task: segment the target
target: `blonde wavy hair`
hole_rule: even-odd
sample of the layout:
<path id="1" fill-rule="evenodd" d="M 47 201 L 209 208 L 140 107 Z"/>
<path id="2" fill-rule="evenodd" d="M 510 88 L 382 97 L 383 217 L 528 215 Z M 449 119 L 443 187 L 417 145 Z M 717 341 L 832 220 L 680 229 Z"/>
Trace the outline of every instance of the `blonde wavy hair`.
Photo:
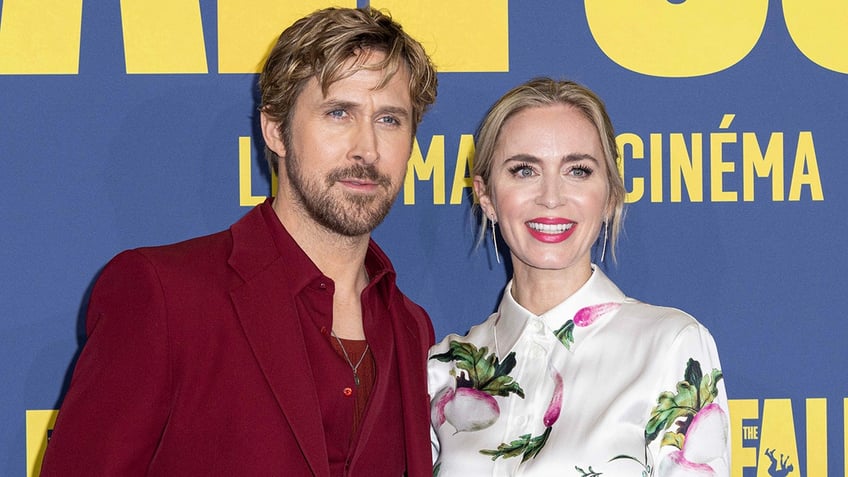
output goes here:
<path id="1" fill-rule="evenodd" d="M 435 68 L 421 44 L 404 32 L 401 26 L 388 15 L 370 7 L 360 9 L 346 8 L 330 8 L 319 10 L 297 21 L 281 33 L 266 62 L 259 78 L 260 110 L 280 125 L 281 137 L 288 139 L 291 119 L 296 99 L 309 80 L 315 77 L 325 95 L 332 84 L 364 68 L 386 71 L 379 88 L 387 83 L 403 67 L 411 74 L 408 87 L 412 103 L 413 136 L 427 108 L 435 101 L 437 92 L 437 77 Z M 385 54 L 384 60 L 377 64 L 367 66 L 363 64 L 369 51 L 379 51 Z M 273 172 L 278 172 L 279 156 L 266 147 L 266 157 Z M 357 60 L 352 69 L 345 69 L 347 61 L 353 58 Z"/>

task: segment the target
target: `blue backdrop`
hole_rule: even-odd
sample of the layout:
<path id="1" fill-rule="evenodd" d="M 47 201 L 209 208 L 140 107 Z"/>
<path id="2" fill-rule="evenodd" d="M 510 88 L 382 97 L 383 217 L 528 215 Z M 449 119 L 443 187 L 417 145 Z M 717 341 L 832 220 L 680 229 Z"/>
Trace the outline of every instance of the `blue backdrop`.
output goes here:
<path id="1" fill-rule="evenodd" d="M 618 263 L 606 269 L 628 296 L 689 311 L 711 330 L 718 344 L 731 403 L 734 476 L 769 476 L 765 448 L 776 448 L 794 464 L 790 476 L 845 476 L 848 420 L 846 286 L 848 219 L 848 134 L 848 3 L 838 0 L 588 0 L 584 2 L 481 0 L 384 0 L 370 5 L 389 10 L 429 50 L 440 69 L 439 98 L 419 129 L 405 189 L 375 237 L 395 263 L 402 289 L 431 313 L 438 337 L 467 328 L 491 313 L 507 277 L 486 243 L 476 250 L 467 165 L 475 128 L 489 105 L 507 89 L 538 74 L 569 78 L 588 85 L 606 99 L 622 148 L 629 205 Z M 88 292 L 101 267 L 121 249 L 172 242 L 225 229 L 271 190 L 255 122 L 256 69 L 277 33 L 295 18 L 331 2 L 288 0 L 158 0 L 85 3 L 81 0 L 4 0 L 0 2 L 0 212 L 0 280 L 0 475 L 33 475 L 79 349 Z M 346 6 L 367 5 L 362 0 L 335 3 Z"/>

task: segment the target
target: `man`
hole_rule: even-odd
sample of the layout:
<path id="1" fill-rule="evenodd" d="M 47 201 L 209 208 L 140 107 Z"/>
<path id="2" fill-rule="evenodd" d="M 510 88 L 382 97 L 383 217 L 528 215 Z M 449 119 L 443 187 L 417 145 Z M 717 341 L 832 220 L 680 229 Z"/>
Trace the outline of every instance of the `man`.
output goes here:
<path id="1" fill-rule="evenodd" d="M 303 18 L 282 33 L 260 77 L 262 129 L 269 163 L 280 174 L 276 198 L 256 207 L 227 231 L 173 245 L 125 251 L 109 263 L 94 287 L 87 315 L 87 339 L 45 455 L 42 475 L 254 476 L 431 475 L 428 398 L 426 392 L 426 351 L 435 338 L 428 316 L 397 289 L 391 264 L 369 235 L 386 215 L 402 184 L 417 124 L 436 95 L 436 72 L 421 46 L 388 17 L 372 9 L 326 9 Z"/>

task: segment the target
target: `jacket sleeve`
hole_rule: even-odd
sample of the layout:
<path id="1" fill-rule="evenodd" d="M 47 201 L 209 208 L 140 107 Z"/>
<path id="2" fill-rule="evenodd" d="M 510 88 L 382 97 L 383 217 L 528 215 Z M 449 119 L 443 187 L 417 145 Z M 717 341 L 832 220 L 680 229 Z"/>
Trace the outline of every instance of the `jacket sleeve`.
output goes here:
<path id="1" fill-rule="evenodd" d="M 167 304 L 155 268 L 140 252 L 128 251 L 117 256 L 108 264 L 95 284 L 87 310 L 86 329 L 87 339 L 75 368 L 69 389 L 64 399 L 43 460 L 41 476 L 114 475 L 131 476 L 145 474 L 154 453 L 168 417 L 171 384 L 167 319 Z"/>

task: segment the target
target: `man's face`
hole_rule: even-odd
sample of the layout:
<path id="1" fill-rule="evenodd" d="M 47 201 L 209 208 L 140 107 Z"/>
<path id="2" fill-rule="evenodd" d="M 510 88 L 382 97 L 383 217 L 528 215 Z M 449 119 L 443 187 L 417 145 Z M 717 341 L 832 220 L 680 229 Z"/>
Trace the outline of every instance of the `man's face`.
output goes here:
<path id="1" fill-rule="evenodd" d="M 383 71 L 361 69 L 355 73 L 332 84 L 325 98 L 316 79 L 309 80 L 295 101 L 288 134 L 277 144 L 272 137 L 269 146 L 281 157 L 279 198 L 285 199 L 285 207 L 294 207 L 318 224 L 336 233 L 347 236 L 357 236 L 370 233 L 386 216 L 400 189 L 410 155 L 414 126 L 412 122 L 412 104 L 408 89 L 409 73 L 403 68 L 380 89 L 375 89 L 383 77 Z M 374 51 L 364 63 L 373 64 L 383 59 L 384 53 Z M 267 120 L 263 117 L 263 129 L 268 143 Z"/>

